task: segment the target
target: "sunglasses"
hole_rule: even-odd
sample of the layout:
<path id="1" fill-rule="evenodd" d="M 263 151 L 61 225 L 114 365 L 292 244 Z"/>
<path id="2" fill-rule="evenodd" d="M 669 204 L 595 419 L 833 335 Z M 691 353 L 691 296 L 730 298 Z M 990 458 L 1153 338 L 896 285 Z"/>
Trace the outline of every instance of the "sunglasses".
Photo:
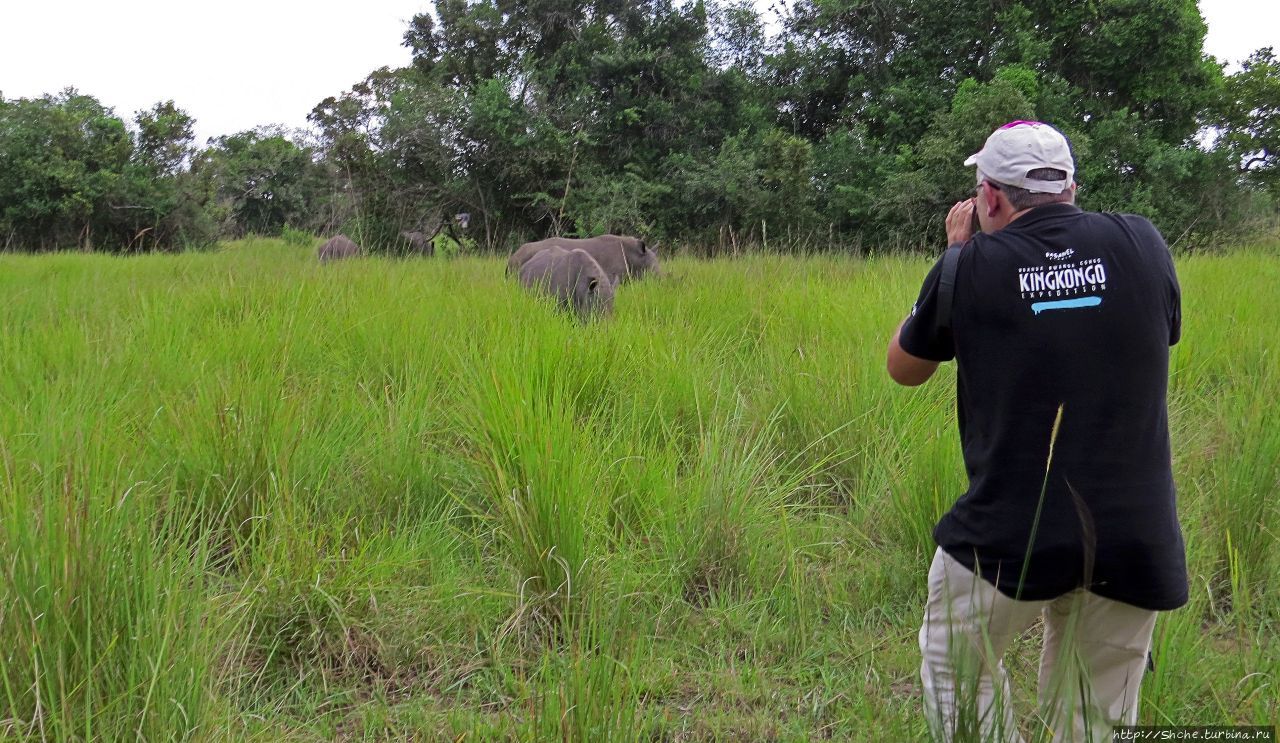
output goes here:
<path id="1" fill-rule="evenodd" d="M 992 188 L 992 189 L 997 191 L 1002 190 L 1000 185 L 990 180 L 984 180 L 976 185 L 974 191 L 975 198 L 981 193 L 981 188 L 984 182 Z"/>

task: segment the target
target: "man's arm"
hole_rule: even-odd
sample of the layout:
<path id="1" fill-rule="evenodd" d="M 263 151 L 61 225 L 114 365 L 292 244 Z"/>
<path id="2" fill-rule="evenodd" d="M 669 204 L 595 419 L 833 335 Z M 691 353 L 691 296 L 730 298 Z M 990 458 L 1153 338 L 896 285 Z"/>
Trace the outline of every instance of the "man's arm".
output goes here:
<path id="1" fill-rule="evenodd" d="M 895 332 L 888 346 L 887 355 L 887 370 L 891 378 L 899 384 L 906 386 L 918 386 L 929 380 L 939 367 L 939 362 L 923 359 L 908 353 L 900 345 L 899 338 L 904 320 Z"/>

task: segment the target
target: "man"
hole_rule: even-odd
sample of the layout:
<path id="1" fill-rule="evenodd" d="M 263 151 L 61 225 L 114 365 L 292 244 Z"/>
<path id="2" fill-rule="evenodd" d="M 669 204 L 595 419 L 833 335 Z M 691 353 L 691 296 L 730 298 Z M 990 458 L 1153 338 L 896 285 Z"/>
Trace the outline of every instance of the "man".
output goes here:
<path id="1" fill-rule="evenodd" d="M 1018 121 L 996 130 L 965 166 L 976 166 L 976 197 L 955 204 L 946 218 L 948 242 L 959 255 L 949 270 L 941 259 L 925 279 L 918 301 L 888 345 L 888 374 L 901 385 L 921 385 L 947 360 L 956 359 L 958 422 L 969 487 L 934 529 L 938 548 L 929 573 L 929 594 L 920 638 L 925 705 L 933 734 L 940 739 L 1019 740 L 1001 657 L 1012 640 L 1043 614 L 1045 632 L 1039 682 L 1041 718 L 1058 740 L 1110 740 L 1112 725 L 1136 723 L 1140 683 L 1146 666 L 1157 611 L 1179 608 L 1187 599 L 1185 549 L 1176 513 L 1167 419 L 1168 348 L 1180 334 L 1180 293 L 1171 257 L 1160 234 L 1144 217 L 1084 212 L 1075 206 L 1074 161 L 1066 138 L 1047 124 Z M 974 235 L 974 212 L 982 230 Z"/>

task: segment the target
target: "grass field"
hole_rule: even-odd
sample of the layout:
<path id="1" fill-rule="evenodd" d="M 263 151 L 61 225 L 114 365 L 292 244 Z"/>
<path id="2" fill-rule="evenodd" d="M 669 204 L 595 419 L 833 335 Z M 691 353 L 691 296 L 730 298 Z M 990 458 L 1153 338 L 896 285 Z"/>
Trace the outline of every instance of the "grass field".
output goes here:
<path id="1" fill-rule="evenodd" d="M 210 254 L 124 258 L 70 254 L 0 258 L 0 739 L 99 740 L 915 740 L 923 738 L 916 641 L 935 520 L 964 488 L 953 410 L 953 368 L 920 389 L 895 388 L 882 370 L 885 339 L 911 304 L 927 265 L 921 258 L 752 257 L 734 261 L 671 260 L 666 277 L 620 288 L 613 319 L 584 328 L 504 280 L 499 259 L 357 260 L 319 267 L 310 251 L 274 241 L 242 241 Z M 1180 505 L 1192 571 L 1190 606 L 1161 617 L 1140 719 L 1151 724 L 1276 723 L 1280 699 L 1280 349 L 1280 251 L 1275 245 L 1180 260 L 1186 326 L 1173 355 L 1170 407 Z M 1009 657 L 1027 735 L 1032 736 L 1037 644 L 1029 633 Z"/>

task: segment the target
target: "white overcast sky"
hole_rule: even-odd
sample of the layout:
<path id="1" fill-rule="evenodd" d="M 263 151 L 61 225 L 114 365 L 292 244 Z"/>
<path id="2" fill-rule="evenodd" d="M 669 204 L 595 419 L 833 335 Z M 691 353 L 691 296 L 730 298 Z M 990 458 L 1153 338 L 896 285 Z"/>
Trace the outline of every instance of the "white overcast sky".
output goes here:
<path id="1" fill-rule="evenodd" d="M 71 86 L 97 98 L 125 119 L 161 100 L 171 99 L 196 119 L 197 144 L 215 135 L 234 133 L 266 123 L 302 128 L 313 105 L 350 87 L 378 67 L 408 64 L 410 52 L 400 44 L 410 18 L 431 6 L 430 0 L 359 0 L 339 3 L 328 0 L 224 0 L 214 3 L 191 0 L 0 0 L 0 93 L 6 98 L 35 97 Z M 1201 10 L 1208 23 L 1207 52 L 1224 61 L 1236 63 L 1261 46 L 1280 48 L 1280 3 L 1273 0 L 1201 0 Z M 772 0 L 756 0 L 758 7 L 768 7 Z"/>

